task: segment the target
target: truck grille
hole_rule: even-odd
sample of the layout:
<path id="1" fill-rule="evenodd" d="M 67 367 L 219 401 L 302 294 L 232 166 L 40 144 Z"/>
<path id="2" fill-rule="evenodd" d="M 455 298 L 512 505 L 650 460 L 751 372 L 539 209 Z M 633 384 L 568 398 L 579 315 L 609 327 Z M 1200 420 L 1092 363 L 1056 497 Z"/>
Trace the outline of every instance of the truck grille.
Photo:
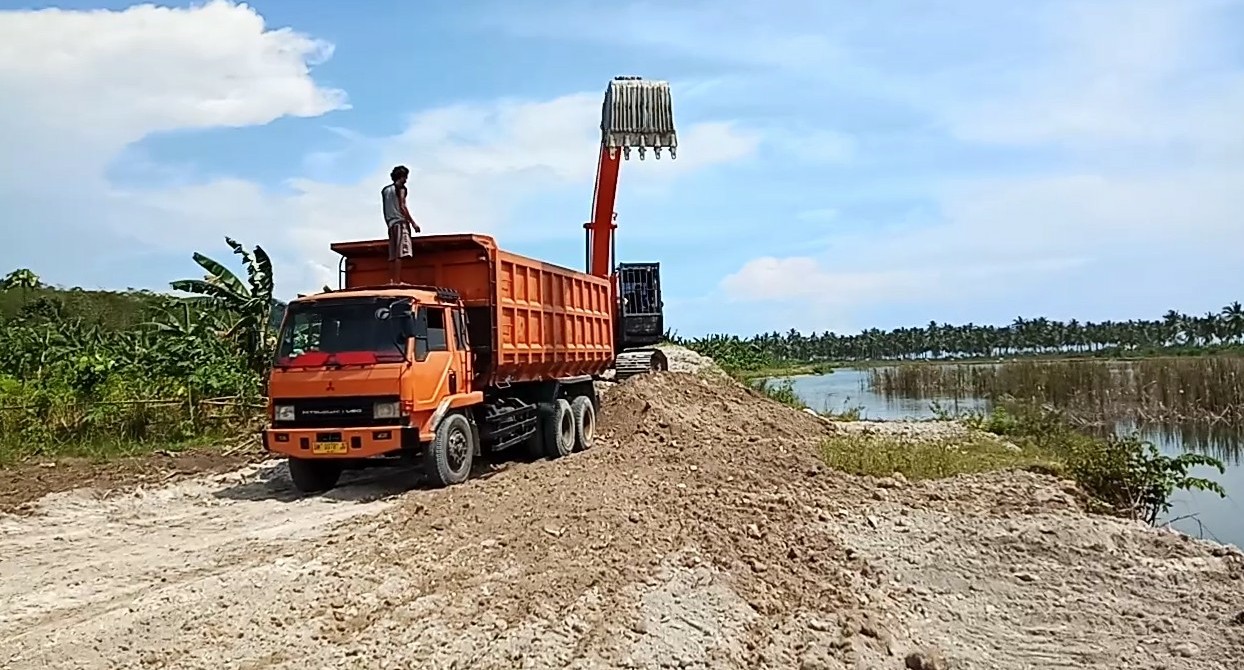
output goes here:
<path id="1" fill-rule="evenodd" d="M 375 419 L 373 415 L 374 404 L 378 402 L 393 402 L 399 399 L 395 396 L 358 396 L 350 397 L 282 399 L 274 399 L 273 405 L 294 405 L 295 421 L 275 421 L 274 426 L 284 428 L 307 428 L 385 425 L 397 425 L 401 423 L 401 418 L 385 419 Z"/>

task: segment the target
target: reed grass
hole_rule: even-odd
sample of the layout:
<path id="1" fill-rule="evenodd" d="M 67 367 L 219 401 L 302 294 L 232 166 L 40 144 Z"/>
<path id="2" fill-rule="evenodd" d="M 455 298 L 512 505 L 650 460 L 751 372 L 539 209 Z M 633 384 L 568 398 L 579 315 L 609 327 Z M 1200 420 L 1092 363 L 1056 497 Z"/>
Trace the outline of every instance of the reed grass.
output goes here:
<path id="1" fill-rule="evenodd" d="M 1244 424 L 1244 357 L 1219 356 L 1215 357 L 1150 359 L 1127 362 L 1107 361 L 1010 362 L 997 364 L 945 365 L 915 364 L 869 369 L 867 383 L 871 391 L 890 398 L 960 398 L 973 397 L 997 400 L 1009 397 L 1045 403 L 1065 409 L 1079 417 L 1112 420 L 1128 418 L 1144 423 L 1187 421 Z"/>

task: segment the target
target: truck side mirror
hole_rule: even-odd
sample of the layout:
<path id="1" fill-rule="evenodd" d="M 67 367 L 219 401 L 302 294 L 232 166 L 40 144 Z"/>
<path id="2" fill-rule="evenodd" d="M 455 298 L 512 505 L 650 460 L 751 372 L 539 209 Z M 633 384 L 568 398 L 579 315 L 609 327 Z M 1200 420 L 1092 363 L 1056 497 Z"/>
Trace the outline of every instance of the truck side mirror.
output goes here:
<path id="1" fill-rule="evenodd" d="M 415 336 L 416 332 L 415 314 L 410 302 L 406 300 L 399 300 L 389 304 L 389 318 L 395 320 L 399 333 L 403 340 L 408 339 Z"/>

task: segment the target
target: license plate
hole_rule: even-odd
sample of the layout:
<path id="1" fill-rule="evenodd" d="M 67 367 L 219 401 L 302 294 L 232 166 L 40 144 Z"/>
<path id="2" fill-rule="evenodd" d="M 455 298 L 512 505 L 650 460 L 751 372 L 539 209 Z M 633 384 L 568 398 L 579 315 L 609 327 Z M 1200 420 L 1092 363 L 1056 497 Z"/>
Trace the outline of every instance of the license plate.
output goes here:
<path id="1" fill-rule="evenodd" d="M 313 445 L 312 450 L 312 454 L 330 454 L 335 455 L 347 453 L 347 445 L 343 442 L 318 442 Z"/>

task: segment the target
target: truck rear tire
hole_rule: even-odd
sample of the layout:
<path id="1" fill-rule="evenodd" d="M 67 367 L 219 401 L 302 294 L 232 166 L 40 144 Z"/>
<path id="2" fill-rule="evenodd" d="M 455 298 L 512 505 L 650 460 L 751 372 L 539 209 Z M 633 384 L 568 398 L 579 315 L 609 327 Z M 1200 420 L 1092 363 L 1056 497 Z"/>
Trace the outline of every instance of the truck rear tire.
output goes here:
<path id="1" fill-rule="evenodd" d="M 329 460 L 291 458 L 286 459 L 291 479 L 296 490 L 305 494 L 321 493 L 335 487 L 341 475 L 343 468 L 341 463 Z"/>
<path id="2" fill-rule="evenodd" d="M 582 451 L 591 448 L 594 442 L 596 423 L 595 408 L 591 398 L 585 395 L 575 397 L 570 404 L 575 430 L 575 451 Z"/>
<path id="3" fill-rule="evenodd" d="M 544 406 L 542 414 L 542 434 L 545 456 L 550 459 L 557 459 L 568 455 L 573 452 L 576 440 L 575 425 L 570 403 L 564 399 L 559 399 L 552 403 Z"/>
<path id="4" fill-rule="evenodd" d="M 436 429 L 434 438 L 425 451 L 425 472 L 434 487 L 443 487 L 463 483 L 470 475 L 476 448 L 474 437 L 475 433 L 466 417 L 458 413 L 452 413 L 445 416 Z"/>

